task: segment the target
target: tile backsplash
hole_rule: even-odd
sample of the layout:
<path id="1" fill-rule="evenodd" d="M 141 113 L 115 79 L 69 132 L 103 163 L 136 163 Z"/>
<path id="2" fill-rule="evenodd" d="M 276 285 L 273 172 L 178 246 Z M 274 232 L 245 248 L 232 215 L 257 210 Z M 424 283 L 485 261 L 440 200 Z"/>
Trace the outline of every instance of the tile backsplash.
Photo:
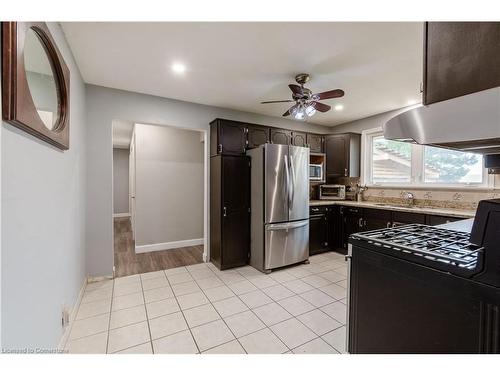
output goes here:
<path id="1" fill-rule="evenodd" d="M 429 187 L 425 188 L 409 186 L 405 188 L 385 187 L 368 187 L 361 195 L 360 200 L 372 202 L 394 204 L 403 204 L 403 194 L 410 191 L 414 196 L 414 205 L 420 207 L 430 207 L 469 210 L 476 210 L 479 200 L 488 199 L 500 199 L 500 175 L 495 175 L 495 188 L 475 189 L 465 189 L 455 188 L 445 189 L 443 188 L 433 189 Z M 341 184 L 355 188 L 360 179 L 356 178 L 340 178 L 332 183 Z M 321 184 L 311 184 L 310 195 L 311 199 L 318 199 L 318 186 Z"/>
<path id="2" fill-rule="evenodd" d="M 403 204 L 403 194 L 410 191 L 414 196 L 414 205 L 421 207 L 429 207 L 471 210 L 476 210 L 479 200 L 488 199 L 493 199 L 500 198 L 500 190 L 496 189 L 486 190 L 467 190 L 451 189 L 447 190 L 443 189 L 413 188 L 412 187 L 404 188 L 370 187 L 362 193 L 361 199 L 365 201 L 395 204 Z"/>

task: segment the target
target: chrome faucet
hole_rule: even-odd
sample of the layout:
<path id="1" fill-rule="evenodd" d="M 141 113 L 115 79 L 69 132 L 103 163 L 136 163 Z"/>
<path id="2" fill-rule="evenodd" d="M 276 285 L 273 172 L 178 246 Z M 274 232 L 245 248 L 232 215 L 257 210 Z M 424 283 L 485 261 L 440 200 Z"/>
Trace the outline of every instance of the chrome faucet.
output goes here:
<path id="1" fill-rule="evenodd" d="M 413 193 L 405 191 L 405 192 L 402 193 L 402 198 L 405 204 L 410 207 L 414 205 L 414 198 L 415 198 Z"/>
<path id="2" fill-rule="evenodd" d="M 358 182 L 356 185 L 356 190 L 357 200 L 360 201 L 363 199 L 363 192 L 369 189 L 368 188 L 366 185 L 360 185 Z"/>

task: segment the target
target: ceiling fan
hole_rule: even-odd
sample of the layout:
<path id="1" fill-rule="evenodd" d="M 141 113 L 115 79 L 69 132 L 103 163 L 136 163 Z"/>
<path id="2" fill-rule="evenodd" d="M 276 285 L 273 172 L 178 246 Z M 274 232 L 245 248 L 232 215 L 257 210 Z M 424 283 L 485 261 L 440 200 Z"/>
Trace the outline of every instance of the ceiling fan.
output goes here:
<path id="1" fill-rule="evenodd" d="M 344 91 L 339 89 L 332 90 L 315 94 L 314 95 L 310 89 L 304 87 L 304 84 L 308 82 L 310 78 L 309 74 L 303 73 L 296 75 L 295 79 L 298 84 L 290 84 L 288 85 L 292 93 L 292 99 L 286 100 L 265 101 L 260 104 L 276 103 L 295 102 L 295 104 L 284 113 L 283 116 L 292 116 L 298 120 L 303 120 L 314 115 L 317 111 L 322 112 L 326 112 L 330 110 L 331 106 L 318 102 L 321 100 L 344 97 Z"/>

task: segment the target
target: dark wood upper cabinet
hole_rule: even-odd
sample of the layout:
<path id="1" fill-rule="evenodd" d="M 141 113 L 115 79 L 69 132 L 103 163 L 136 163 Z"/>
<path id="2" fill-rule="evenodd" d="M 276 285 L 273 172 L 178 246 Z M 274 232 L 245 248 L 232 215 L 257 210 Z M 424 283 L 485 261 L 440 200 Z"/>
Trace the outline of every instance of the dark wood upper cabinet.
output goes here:
<path id="1" fill-rule="evenodd" d="M 307 137 L 306 133 L 302 132 L 297 132 L 293 131 L 292 134 L 292 145 L 303 147 L 307 147 L 307 141 L 306 137 Z"/>
<path id="2" fill-rule="evenodd" d="M 269 128 L 264 126 L 254 125 L 247 125 L 247 148 L 254 148 L 266 143 L 269 142 Z"/>
<path id="3" fill-rule="evenodd" d="M 360 134 L 349 133 L 325 136 L 326 169 L 327 183 L 338 177 L 359 177 L 360 167 Z"/>
<path id="4" fill-rule="evenodd" d="M 212 156 L 217 154 L 234 155 L 244 155 L 246 148 L 246 130 L 247 124 L 229 120 L 215 119 L 210 125 L 210 153 Z"/>
<path id="5" fill-rule="evenodd" d="M 289 130 L 282 129 L 276 128 L 271 128 L 270 131 L 270 142 L 274 144 L 278 144 L 289 145 L 291 144 L 292 136 L 292 132 Z"/>
<path id="6" fill-rule="evenodd" d="M 323 148 L 324 137 L 321 135 L 317 134 L 307 133 L 306 141 L 310 148 L 310 152 L 320 153 L 324 153 Z"/>
<path id="7" fill-rule="evenodd" d="M 487 89 L 500 86 L 500 22 L 426 22 L 424 28 L 424 64 L 423 101 L 426 105 Z"/>

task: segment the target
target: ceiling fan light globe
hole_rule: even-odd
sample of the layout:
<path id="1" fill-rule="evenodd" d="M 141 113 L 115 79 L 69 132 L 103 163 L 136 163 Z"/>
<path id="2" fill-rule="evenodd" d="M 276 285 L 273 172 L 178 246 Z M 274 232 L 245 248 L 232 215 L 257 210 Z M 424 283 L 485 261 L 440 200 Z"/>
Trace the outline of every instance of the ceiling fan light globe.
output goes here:
<path id="1" fill-rule="evenodd" d="M 310 105 L 306 107 L 305 112 L 308 117 L 312 117 L 316 112 L 316 110 L 313 105 Z"/>
<path id="2" fill-rule="evenodd" d="M 305 118 L 305 113 L 301 110 L 300 110 L 296 112 L 293 117 L 297 120 L 304 120 Z"/>

